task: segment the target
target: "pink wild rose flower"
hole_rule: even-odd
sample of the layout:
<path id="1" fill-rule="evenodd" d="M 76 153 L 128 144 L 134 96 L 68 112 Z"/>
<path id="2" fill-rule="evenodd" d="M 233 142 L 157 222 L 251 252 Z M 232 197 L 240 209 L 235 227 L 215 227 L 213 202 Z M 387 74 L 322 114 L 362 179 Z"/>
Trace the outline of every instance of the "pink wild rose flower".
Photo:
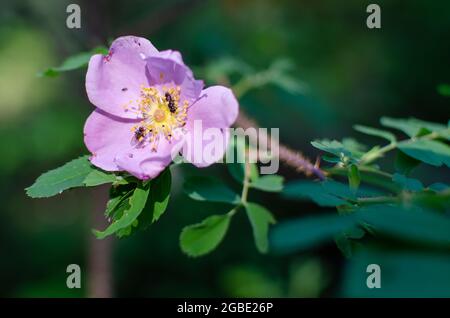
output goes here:
<path id="1" fill-rule="evenodd" d="M 91 57 L 86 77 L 86 89 L 89 101 L 97 107 L 87 120 L 84 129 L 84 142 L 92 155 L 90 159 L 92 164 L 106 171 L 125 171 L 142 180 L 156 177 L 171 163 L 175 155 L 181 152 L 184 158 L 198 167 L 205 167 L 222 158 L 228 143 L 229 129 L 238 116 L 238 103 L 231 90 L 222 86 L 214 86 L 204 89 L 203 81 L 195 80 L 192 71 L 185 65 L 179 52 L 169 50 L 160 52 L 147 39 L 131 36 L 124 36 L 116 39 L 112 44 L 107 56 L 98 54 Z M 206 131 L 212 129 L 218 131 L 220 142 L 216 144 L 209 158 L 204 158 L 202 150 L 209 141 L 204 136 Z"/>

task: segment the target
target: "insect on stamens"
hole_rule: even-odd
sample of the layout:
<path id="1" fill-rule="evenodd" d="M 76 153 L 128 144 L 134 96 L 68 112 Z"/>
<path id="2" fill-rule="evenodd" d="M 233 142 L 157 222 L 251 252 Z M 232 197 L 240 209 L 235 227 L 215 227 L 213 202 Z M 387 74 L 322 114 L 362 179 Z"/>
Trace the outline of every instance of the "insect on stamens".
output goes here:
<path id="1" fill-rule="evenodd" d="M 175 102 L 173 98 L 169 92 L 166 92 L 165 94 L 165 98 L 168 103 L 168 107 L 171 113 L 175 113 L 177 108 L 176 107 Z"/>
<path id="2" fill-rule="evenodd" d="M 142 126 L 141 126 L 134 132 L 135 134 L 135 138 L 139 141 L 140 141 L 145 137 L 146 133 L 146 129 Z"/>

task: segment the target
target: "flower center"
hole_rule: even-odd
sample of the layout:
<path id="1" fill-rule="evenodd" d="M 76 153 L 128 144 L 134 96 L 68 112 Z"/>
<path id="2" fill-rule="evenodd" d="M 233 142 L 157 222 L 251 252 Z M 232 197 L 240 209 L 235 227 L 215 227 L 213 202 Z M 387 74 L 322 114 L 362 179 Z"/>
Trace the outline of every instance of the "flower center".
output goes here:
<path id="1" fill-rule="evenodd" d="M 139 145 L 144 145 L 148 143 L 152 146 L 153 151 L 157 150 L 158 143 L 161 137 L 165 138 L 170 142 L 176 129 L 181 128 L 185 125 L 186 121 L 188 105 L 188 101 L 180 102 L 180 92 L 181 90 L 179 86 L 169 87 L 164 86 L 161 88 L 141 86 L 141 97 L 135 102 L 131 101 L 129 105 L 124 107 L 128 111 L 133 111 L 143 120 L 132 128 L 133 140 Z"/>
<path id="2" fill-rule="evenodd" d="M 157 109 L 154 113 L 154 118 L 156 122 L 163 122 L 165 120 L 166 116 L 164 111 L 160 109 Z"/>

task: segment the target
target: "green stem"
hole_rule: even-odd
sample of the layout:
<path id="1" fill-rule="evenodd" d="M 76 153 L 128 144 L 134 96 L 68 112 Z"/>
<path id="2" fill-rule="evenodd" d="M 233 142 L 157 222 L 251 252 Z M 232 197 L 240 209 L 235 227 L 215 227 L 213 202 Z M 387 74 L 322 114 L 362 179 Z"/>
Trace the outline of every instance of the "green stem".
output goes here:
<path id="1" fill-rule="evenodd" d="M 244 174 L 243 187 L 241 197 L 241 201 L 242 205 L 245 205 L 247 202 L 248 192 L 250 185 L 249 179 L 250 177 L 250 165 L 247 159 L 245 162 Z"/>
<path id="2" fill-rule="evenodd" d="M 362 181 L 368 184 L 382 188 L 394 193 L 398 193 L 401 189 L 398 185 L 392 182 L 392 175 L 386 172 L 370 168 L 370 167 L 359 166 L 358 168 L 360 172 Z M 334 167 L 330 168 L 323 169 L 331 175 L 342 176 L 347 176 L 348 172 L 347 168 L 339 167 Z"/>
<path id="3" fill-rule="evenodd" d="M 241 205 L 239 204 L 230 211 L 228 213 L 229 216 L 234 216 L 232 215 L 236 214 L 239 209 Z"/>
<path id="4" fill-rule="evenodd" d="M 245 76 L 238 81 L 232 88 L 235 95 L 238 99 L 244 95 L 252 89 L 266 85 L 270 82 L 273 75 L 273 69 L 270 68 L 248 76 Z"/>
<path id="5" fill-rule="evenodd" d="M 241 200 L 239 204 L 232 209 L 232 210 L 227 213 L 231 216 L 232 216 L 238 212 L 240 208 L 245 206 L 247 203 L 248 193 L 250 186 L 250 165 L 247 159 L 247 157 L 245 161 L 243 186 L 241 194 Z"/>
<path id="6" fill-rule="evenodd" d="M 407 144 L 419 140 L 431 140 L 436 139 L 440 137 L 439 133 L 435 132 L 419 137 L 413 137 L 409 139 L 404 140 L 400 142 L 393 142 L 377 150 L 378 151 L 370 152 L 366 153 L 361 159 L 359 163 L 359 165 L 366 165 L 371 163 L 385 154 L 390 151 L 397 149 L 399 145 L 403 144 Z"/>
<path id="7" fill-rule="evenodd" d="M 371 163 L 377 159 L 384 156 L 384 154 L 388 152 L 397 148 L 397 143 L 393 142 L 381 148 L 374 152 L 369 152 L 364 155 L 363 156 L 360 161 L 359 164 L 363 165 L 365 164 L 366 165 Z"/>
<path id="8" fill-rule="evenodd" d="M 380 176 L 381 177 L 387 178 L 391 180 L 392 178 L 392 174 L 379 170 L 374 169 L 369 167 L 362 166 L 358 166 L 359 171 L 361 172 L 368 173 Z M 329 168 L 323 169 L 326 171 L 331 174 L 342 175 L 347 175 L 347 168 L 339 167 L 331 167 L 333 168 Z"/>
<path id="9" fill-rule="evenodd" d="M 422 192 L 415 192 L 403 191 L 396 196 L 383 196 L 375 197 L 361 198 L 357 199 L 356 203 L 364 205 L 365 204 L 387 204 L 392 203 L 396 204 L 401 203 L 405 204 L 418 203 L 425 203 L 429 204 L 430 197 L 430 193 Z M 443 206 L 448 206 L 447 202 L 450 197 L 450 191 L 445 191 L 439 192 L 437 193 L 433 193 L 433 198 L 438 198 L 443 201 Z M 434 203 L 438 201 L 432 202 Z"/>
<path id="10" fill-rule="evenodd" d="M 243 78 L 232 87 L 232 91 L 233 91 L 235 95 L 238 99 L 242 97 L 248 91 L 252 88 L 251 81 L 250 83 L 249 78 L 245 77 L 246 78 Z"/>
<path id="11" fill-rule="evenodd" d="M 397 203 L 401 202 L 401 199 L 399 197 L 395 196 L 380 196 L 380 197 L 360 198 L 357 201 L 358 204 L 363 204 L 361 205 L 368 204 L 380 204 L 393 203 Z"/>

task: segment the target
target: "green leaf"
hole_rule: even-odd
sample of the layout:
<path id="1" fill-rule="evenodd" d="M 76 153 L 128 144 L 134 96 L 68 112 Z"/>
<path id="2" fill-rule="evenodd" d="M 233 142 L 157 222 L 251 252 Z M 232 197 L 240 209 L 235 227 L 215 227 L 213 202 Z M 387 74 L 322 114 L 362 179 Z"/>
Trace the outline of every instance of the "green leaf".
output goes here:
<path id="1" fill-rule="evenodd" d="M 360 168 L 361 181 L 369 186 L 369 188 L 361 186 L 357 192 L 361 192 L 361 188 L 364 188 L 364 192 L 369 192 L 366 190 L 370 190 L 370 193 L 364 193 L 361 195 L 369 196 L 373 196 L 385 194 L 386 190 L 396 193 L 401 190 L 396 184 L 392 183 L 391 175 L 383 173 L 376 167 L 369 167 L 365 166 L 363 170 Z M 333 168 L 326 169 L 331 175 L 338 176 L 342 176 L 347 177 L 348 173 L 348 170 L 342 167 L 335 167 Z"/>
<path id="2" fill-rule="evenodd" d="M 345 149 L 346 149 L 351 153 L 354 158 L 359 159 L 367 150 L 367 146 L 357 141 L 356 139 L 346 137 L 348 138 L 343 138 L 341 142 Z"/>
<path id="3" fill-rule="evenodd" d="M 100 239 L 102 239 L 123 229 L 133 224 L 140 214 L 144 208 L 149 194 L 150 183 L 143 184 L 139 183 L 133 193 L 130 197 L 128 201 L 129 207 L 123 211 L 122 215 L 118 216 L 113 221 L 104 231 L 100 231 L 94 230 L 94 234 Z"/>
<path id="4" fill-rule="evenodd" d="M 49 68 L 46 70 L 38 74 L 38 76 L 54 77 L 59 75 L 60 73 L 77 69 L 87 66 L 90 59 L 92 55 L 97 54 L 104 54 L 104 55 L 108 54 L 108 49 L 103 47 L 99 47 L 89 52 L 84 52 L 76 54 L 67 58 L 60 66 L 56 67 Z"/>
<path id="5" fill-rule="evenodd" d="M 330 193 L 325 192 L 321 184 L 319 183 L 307 181 L 295 181 L 286 185 L 283 194 L 284 197 L 292 199 L 308 199 L 313 201 L 320 206 L 327 207 L 334 207 L 343 204 L 347 203 L 346 201 L 333 195 L 328 194 Z"/>
<path id="6" fill-rule="evenodd" d="M 350 191 L 349 187 L 343 184 L 327 181 L 328 188 L 323 187 L 325 183 L 301 180 L 294 181 L 287 184 L 283 192 L 283 196 L 293 199 L 302 199 L 306 198 L 311 200 L 320 206 L 327 207 L 333 207 L 348 203 L 344 197 L 353 196 L 353 195 Z M 343 192 L 346 196 L 342 197 Z"/>
<path id="7" fill-rule="evenodd" d="M 96 170 L 90 163 L 88 159 L 90 156 L 85 156 L 75 159 L 56 169 L 47 172 L 38 177 L 34 184 L 26 189 L 27 195 L 33 198 L 38 198 L 49 197 L 60 193 L 65 190 L 76 187 L 80 187 L 84 186 L 86 177 L 92 172 Z"/>
<path id="8" fill-rule="evenodd" d="M 418 192 L 411 196 L 410 201 L 409 199 L 409 204 L 414 207 L 423 207 L 439 213 L 447 213 L 450 209 L 450 191 L 435 191 L 431 189 L 427 189 L 424 191 Z"/>
<path id="9" fill-rule="evenodd" d="M 348 138 L 341 142 L 334 140 L 322 139 L 324 140 L 316 140 L 311 142 L 311 145 L 321 150 L 332 154 L 339 158 L 343 162 L 346 160 L 352 163 L 357 163 L 359 159 L 363 153 L 362 145 L 352 139 Z"/>
<path id="10" fill-rule="evenodd" d="M 415 168 L 422 162 L 418 160 L 407 155 L 401 151 L 397 151 L 396 154 L 394 163 L 396 171 L 400 173 L 400 174 L 409 175 L 412 171 Z"/>
<path id="11" fill-rule="evenodd" d="M 84 181 L 84 185 L 87 186 L 95 186 L 107 183 L 112 183 L 118 180 L 116 176 L 115 175 L 111 173 L 107 173 L 100 170 L 94 170 L 87 175 Z"/>
<path id="12" fill-rule="evenodd" d="M 275 220 L 271 212 L 264 207 L 258 204 L 249 202 L 245 205 L 246 211 L 248 216 L 253 230 L 253 234 L 256 246 L 261 253 L 266 253 L 268 250 L 268 232 L 270 224 L 275 224 Z"/>
<path id="13" fill-rule="evenodd" d="M 403 175 L 396 173 L 393 176 L 392 181 L 400 185 L 404 190 L 413 191 L 420 191 L 424 189 L 423 185 L 419 180 L 411 178 L 408 178 Z"/>
<path id="14" fill-rule="evenodd" d="M 122 215 L 128 208 L 129 210 L 129 199 L 130 197 L 133 193 L 134 189 L 131 191 L 120 196 L 115 197 L 108 200 L 105 212 L 105 216 L 113 220 Z"/>
<path id="15" fill-rule="evenodd" d="M 223 215 L 213 215 L 206 218 L 200 223 L 187 226 L 182 231 L 180 237 L 180 246 L 183 252 L 190 256 L 195 257 L 209 253 L 217 247 L 223 239 L 228 229 L 231 217 L 228 213 Z"/>
<path id="16" fill-rule="evenodd" d="M 355 226 L 353 227 L 352 227 L 343 231 L 343 233 L 347 238 L 351 239 L 355 239 L 355 240 L 363 238 L 366 232 L 365 231 L 363 228 L 363 226 Z"/>
<path id="17" fill-rule="evenodd" d="M 368 187 L 359 187 L 357 191 L 353 190 L 346 184 L 332 180 L 328 180 L 321 182 L 303 180 L 291 181 L 286 185 L 283 191 L 283 196 L 292 199 L 308 199 L 313 201 L 319 205 L 325 207 L 336 207 L 354 201 L 359 197 L 363 196 L 364 197 L 377 196 L 381 193 Z"/>
<path id="18" fill-rule="evenodd" d="M 354 214 L 361 220 L 365 220 L 376 232 L 383 233 L 406 240 L 430 244 L 436 246 L 443 246 L 450 247 L 450 217 L 435 212 L 416 208 L 408 209 L 396 206 L 382 205 L 378 206 L 369 206 L 362 208 Z"/>
<path id="19" fill-rule="evenodd" d="M 362 133 L 369 135 L 383 138 L 391 142 L 392 143 L 396 142 L 396 137 L 390 132 L 383 130 L 365 126 L 361 125 L 356 125 L 355 124 L 354 129 Z"/>
<path id="20" fill-rule="evenodd" d="M 128 200 L 134 191 L 137 184 L 133 184 L 129 184 L 116 186 L 112 186 L 110 190 L 110 199 L 108 200 L 105 212 L 105 216 L 114 218 L 118 215 L 122 215 L 123 211 L 129 208 L 129 204 Z"/>
<path id="21" fill-rule="evenodd" d="M 149 193 L 144 210 L 132 224 L 116 232 L 117 237 L 129 236 L 137 230 L 146 230 L 154 221 L 155 223 L 165 211 L 169 202 L 171 185 L 171 178 L 170 169 L 166 168 L 157 178 L 148 181 Z M 133 192 L 136 184 L 126 184 L 128 185 L 113 186 L 110 195 L 111 198 L 108 202 L 105 214 L 114 220 L 120 218 L 123 214 L 125 210 L 129 209 L 129 197 Z"/>
<path id="22" fill-rule="evenodd" d="M 129 236 L 133 233 L 134 229 L 138 227 L 139 225 L 138 219 L 136 219 L 132 224 L 126 227 L 119 230 L 115 233 L 117 237 L 122 238 L 128 236 Z"/>
<path id="23" fill-rule="evenodd" d="M 450 191 L 436 191 L 432 189 L 427 190 L 415 193 L 410 199 L 410 204 L 413 206 L 423 207 L 440 213 L 446 213 L 450 208 Z"/>
<path id="24" fill-rule="evenodd" d="M 408 122 L 410 121 L 403 119 L 397 119 L 386 117 L 382 117 L 380 121 L 383 126 L 393 128 L 402 131 L 411 137 L 416 136 L 419 130 L 419 127 Z"/>
<path id="25" fill-rule="evenodd" d="M 448 138 L 450 133 L 448 127 L 442 124 L 424 121 L 415 118 L 403 119 L 398 119 L 386 117 L 381 117 L 381 124 L 384 126 L 396 129 L 402 131 L 410 137 L 414 137 L 428 134 L 432 132 L 436 132 L 441 133 L 443 137 Z"/>
<path id="26" fill-rule="evenodd" d="M 348 179 L 350 188 L 356 191 L 358 188 L 360 184 L 361 178 L 358 167 L 355 165 L 353 164 L 349 166 L 348 171 Z"/>
<path id="27" fill-rule="evenodd" d="M 282 191 L 283 187 L 284 178 L 282 176 L 276 175 L 268 175 L 266 176 L 262 176 L 257 179 L 250 184 L 251 187 L 260 190 L 270 192 L 278 192 Z"/>
<path id="28" fill-rule="evenodd" d="M 321 155 L 323 156 L 321 156 L 324 161 L 327 162 L 336 164 L 341 162 L 340 158 L 331 156 Z"/>
<path id="29" fill-rule="evenodd" d="M 320 243 L 326 242 L 340 233 L 356 226 L 365 224 L 370 226 L 372 232 L 388 235 L 390 237 L 395 237 L 415 243 L 426 244 L 441 247 L 450 247 L 450 218 L 445 215 L 431 211 L 414 208 L 408 209 L 397 206 L 383 205 L 375 205 L 362 208 L 352 214 L 343 216 L 335 215 L 323 215 L 311 217 L 306 217 L 282 223 L 274 227 L 271 233 L 271 246 L 274 250 L 282 252 L 290 252 L 307 249 Z"/>
<path id="30" fill-rule="evenodd" d="M 325 139 L 321 140 L 311 141 L 311 145 L 318 149 L 332 154 L 338 157 L 340 157 L 342 154 L 349 157 L 352 155 L 351 152 L 346 149 L 342 143 L 336 140 L 332 140 Z"/>
<path id="31" fill-rule="evenodd" d="M 450 147 L 447 145 L 441 142 L 433 140 L 418 139 L 413 141 L 402 142 L 398 144 L 399 149 L 407 155 L 425 163 L 435 166 L 440 166 L 444 164 L 448 167 L 450 167 Z"/>
<path id="32" fill-rule="evenodd" d="M 89 187 L 109 183 L 125 184 L 128 182 L 121 177 L 113 174 L 105 172 L 91 165 L 89 161 L 89 156 L 84 156 L 77 159 L 73 160 L 58 168 L 50 171 L 41 175 L 32 186 L 26 189 L 28 195 L 34 198 L 49 197 L 60 193 L 65 190 L 76 187 L 81 187 L 85 186 Z"/>
<path id="33" fill-rule="evenodd" d="M 226 186 L 219 180 L 209 177 L 194 176 L 187 179 L 184 184 L 184 190 L 189 197 L 195 200 L 202 201 L 222 202 L 226 203 L 237 204 L 240 202 L 240 197 L 230 189 Z"/>
<path id="34" fill-rule="evenodd" d="M 152 211 L 152 223 L 157 221 L 165 211 L 169 202 L 171 186 L 171 173 L 169 168 L 168 168 L 160 174 L 156 179 L 152 180 L 150 188 L 149 202 L 148 206 L 150 206 L 149 211 Z"/>
<path id="35" fill-rule="evenodd" d="M 344 198 L 348 200 L 354 200 L 358 197 L 365 196 L 363 197 L 376 196 L 380 195 L 380 192 L 369 187 L 362 187 L 361 185 L 357 191 L 352 190 L 347 184 L 332 180 L 325 180 L 327 181 L 320 182 L 323 188 L 327 193 L 332 194 L 338 197 Z"/>
<path id="36" fill-rule="evenodd" d="M 275 251 L 282 252 L 291 252 L 305 250 L 331 240 L 337 235 L 346 230 L 356 225 L 357 223 L 356 219 L 352 216 L 342 216 L 335 214 L 320 214 L 320 215 L 304 217 L 284 222 L 277 225 L 271 230 L 270 240 L 271 246 Z"/>
<path id="37" fill-rule="evenodd" d="M 428 189 L 433 190 L 431 191 L 439 192 L 447 190 L 449 187 L 450 186 L 444 183 L 434 183 L 429 186 L 428 185 Z"/>
<path id="38" fill-rule="evenodd" d="M 346 233 L 344 232 L 337 234 L 334 238 L 336 245 L 344 256 L 344 257 L 349 258 L 351 258 L 353 254 L 354 246 L 354 242 L 344 234 Z"/>

